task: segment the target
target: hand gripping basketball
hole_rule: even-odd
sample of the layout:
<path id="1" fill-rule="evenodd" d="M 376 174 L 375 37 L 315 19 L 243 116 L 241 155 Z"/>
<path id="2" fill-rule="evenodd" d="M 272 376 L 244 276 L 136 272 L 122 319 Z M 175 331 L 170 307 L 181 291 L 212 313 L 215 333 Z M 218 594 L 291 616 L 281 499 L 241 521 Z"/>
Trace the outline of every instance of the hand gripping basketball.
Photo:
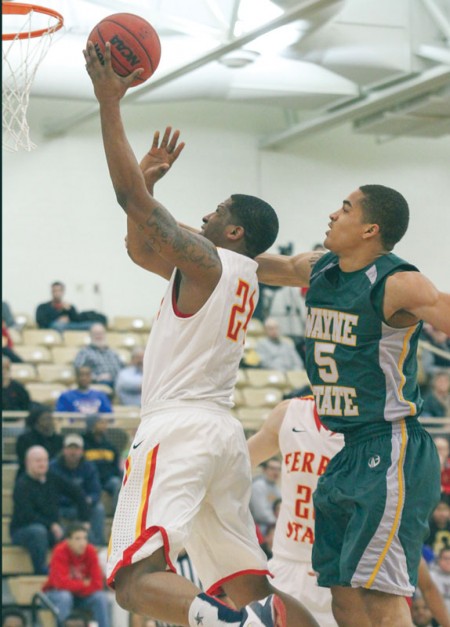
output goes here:
<path id="1" fill-rule="evenodd" d="M 109 98 L 114 98 L 121 99 L 127 90 L 139 76 L 142 72 L 144 68 L 139 68 L 135 70 L 129 75 L 125 77 L 121 77 L 113 70 L 111 62 L 111 46 L 109 42 L 106 43 L 102 61 L 98 56 L 93 43 L 88 41 L 87 48 L 83 52 L 86 62 L 86 69 L 93 83 L 95 95 L 99 101 L 105 100 Z"/>
<path id="2" fill-rule="evenodd" d="M 97 54 L 101 62 L 103 62 L 106 42 L 110 42 L 111 48 L 111 62 L 113 70 L 121 77 L 129 76 L 138 68 L 143 68 L 143 72 L 135 77 L 130 86 L 135 86 L 143 83 L 154 73 L 158 66 L 161 55 L 161 46 L 158 34 L 151 24 L 138 15 L 127 13 L 117 13 L 109 16 L 100 21 L 92 30 L 88 38 L 94 45 Z"/>

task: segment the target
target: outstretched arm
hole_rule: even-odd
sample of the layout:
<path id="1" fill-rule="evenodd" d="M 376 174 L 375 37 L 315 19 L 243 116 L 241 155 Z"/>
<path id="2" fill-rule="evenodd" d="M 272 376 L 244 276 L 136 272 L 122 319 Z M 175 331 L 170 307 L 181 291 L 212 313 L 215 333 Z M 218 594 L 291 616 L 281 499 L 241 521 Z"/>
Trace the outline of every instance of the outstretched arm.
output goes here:
<path id="1" fill-rule="evenodd" d="M 252 466 L 255 467 L 261 463 L 279 453 L 280 448 L 278 439 L 280 428 L 284 418 L 289 400 L 285 400 L 278 404 L 271 412 L 258 432 L 249 438 L 247 442 Z"/>
<path id="2" fill-rule="evenodd" d="M 319 258 L 324 254 L 323 251 L 313 251 L 292 256 L 276 255 L 265 253 L 255 258 L 259 265 L 257 273 L 259 281 L 268 285 L 277 285 L 299 287 L 308 287 L 312 269 Z"/>
<path id="3" fill-rule="evenodd" d="M 142 72 L 140 68 L 125 78 L 118 76 L 113 70 L 111 64 L 111 48 L 109 42 L 105 45 L 104 65 L 100 62 L 92 42 L 88 42 L 87 48 L 84 52 L 87 70 L 94 85 L 95 94 L 99 102 L 103 142 L 109 170 L 118 201 L 130 219 L 136 224 L 138 231 L 147 237 L 149 246 L 164 259 L 179 269 L 186 278 L 193 281 L 206 292 L 210 292 L 215 286 L 221 275 L 221 263 L 215 246 L 205 238 L 182 229 L 173 217 L 146 189 L 145 179 L 125 134 L 120 112 L 120 101 L 133 81 Z"/>
<path id="4" fill-rule="evenodd" d="M 387 321 L 404 320 L 411 325 L 420 320 L 430 323 L 434 327 L 450 336 L 450 294 L 440 292 L 427 277 L 418 272 L 400 272 L 388 277 L 386 281 L 384 304 L 384 314 Z"/>

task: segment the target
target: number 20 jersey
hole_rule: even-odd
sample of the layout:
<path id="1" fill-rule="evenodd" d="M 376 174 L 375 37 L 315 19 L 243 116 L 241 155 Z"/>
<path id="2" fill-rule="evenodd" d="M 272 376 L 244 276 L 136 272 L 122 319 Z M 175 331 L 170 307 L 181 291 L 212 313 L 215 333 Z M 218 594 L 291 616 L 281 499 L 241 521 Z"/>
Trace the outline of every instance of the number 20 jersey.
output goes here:
<path id="1" fill-rule="evenodd" d="M 279 431 L 279 446 L 283 458 L 281 484 L 282 498 L 279 516 L 277 521 L 273 546 L 274 559 L 292 560 L 302 562 L 310 562 L 314 537 L 314 517 L 313 496 L 319 477 L 324 473 L 330 459 L 342 449 L 344 442 L 342 434 L 331 432 L 323 426 L 318 416 L 313 397 L 293 398 L 289 403 Z"/>
<path id="2" fill-rule="evenodd" d="M 176 269 L 171 278 L 158 314 L 152 326 L 144 357 L 144 372 L 142 394 L 142 414 L 145 415 L 158 401 L 206 401 L 229 407 L 233 405 L 231 399 L 244 346 L 246 328 L 258 301 L 257 262 L 245 256 L 219 247 L 218 252 L 222 266 L 222 273 L 219 281 L 209 299 L 196 314 L 184 315 L 177 311 L 175 292 Z"/>

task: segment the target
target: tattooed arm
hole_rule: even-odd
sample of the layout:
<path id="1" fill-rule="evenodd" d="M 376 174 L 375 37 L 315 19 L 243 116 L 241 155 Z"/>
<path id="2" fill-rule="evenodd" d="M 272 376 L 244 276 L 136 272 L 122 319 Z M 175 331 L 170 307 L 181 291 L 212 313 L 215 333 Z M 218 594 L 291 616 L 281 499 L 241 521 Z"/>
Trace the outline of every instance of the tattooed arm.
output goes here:
<path id="1" fill-rule="evenodd" d="M 153 196 L 154 186 L 169 170 L 180 154 L 184 147 L 184 142 L 178 143 L 179 137 L 179 130 L 172 132 L 171 127 L 167 127 L 161 140 L 158 131 L 154 133 L 152 145 L 140 162 L 140 168 L 143 174 L 148 192 Z M 174 268 L 174 264 L 160 256 L 152 247 L 150 239 L 144 231 L 140 230 L 130 217 L 127 217 L 127 232 L 126 245 L 128 254 L 133 262 L 145 269 L 157 274 L 169 280 Z"/>
<path id="2" fill-rule="evenodd" d="M 185 285 L 195 284 L 196 292 L 193 297 L 196 306 L 207 298 L 218 282 L 222 269 L 216 247 L 203 236 L 190 232 L 180 227 L 171 214 L 147 190 L 144 177 L 126 136 L 120 112 L 120 101 L 133 81 L 142 71 L 137 70 L 125 78 L 120 77 L 112 70 L 110 45 L 106 44 L 103 66 L 99 60 L 93 46 L 90 41 L 85 52 L 86 67 L 93 83 L 95 93 L 100 105 L 100 115 L 104 147 L 110 174 L 118 202 L 124 210 L 129 218 L 136 226 L 139 234 L 146 238 L 149 246 L 167 262 L 181 271 Z M 131 233 L 132 239 L 136 233 Z"/>
<path id="3" fill-rule="evenodd" d="M 265 253 L 255 258 L 259 265 L 257 273 L 259 281 L 266 284 L 271 285 L 293 286 L 304 287 L 308 286 L 312 269 L 317 261 L 325 253 L 322 251 L 315 251 L 311 252 L 303 253 L 294 256 L 274 255 Z"/>

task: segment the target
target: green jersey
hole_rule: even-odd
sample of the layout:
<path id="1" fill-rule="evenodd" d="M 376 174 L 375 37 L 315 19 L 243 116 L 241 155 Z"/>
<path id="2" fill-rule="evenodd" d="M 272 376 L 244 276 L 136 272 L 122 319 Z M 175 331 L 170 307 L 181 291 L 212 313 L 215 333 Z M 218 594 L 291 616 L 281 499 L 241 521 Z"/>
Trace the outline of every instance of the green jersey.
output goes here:
<path id="1" fill-rule="evenodd" d="M 383 318 L 383 300 L 386 277 L 399 271 L 418 271 L 415 267 L 391 253 L 382 256 L 367 266 L 355 272 L 344 272 L 340 269 L 337 256 L 328 252 L 314 266 L 306 299 L 307 317 L 305 334 L 306 344 L 306 367 L 320 417 L 325 425 L 333 431 L 344 432 L 375 422 L 397 421 L 407 416 L 415 416 L 420 413 L 422 402 L 417 382 L 417 346 L 422 323 L 407 328 L 392 328 Z"/>

